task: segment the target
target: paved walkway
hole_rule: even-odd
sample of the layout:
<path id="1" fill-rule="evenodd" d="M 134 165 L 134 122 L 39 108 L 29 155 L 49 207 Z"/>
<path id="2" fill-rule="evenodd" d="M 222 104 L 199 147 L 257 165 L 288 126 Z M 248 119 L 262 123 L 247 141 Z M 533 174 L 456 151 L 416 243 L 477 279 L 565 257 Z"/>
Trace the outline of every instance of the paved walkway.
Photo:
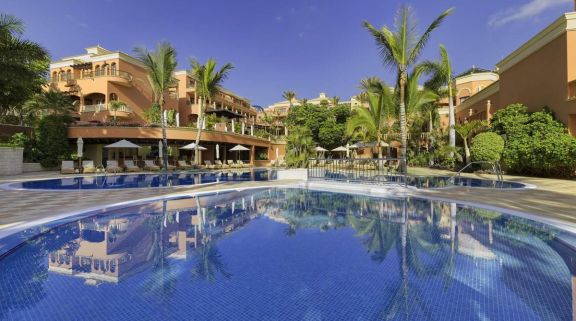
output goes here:
<path id="1" fill-rule="evenodd" d="M 121 190 L 57 191 L 28 191 L 0 190 L 0 231 L 23 223 L 98 206 L 151 197 L 190 192 L 207 192 L 227 188 L 266 187 L 276 185 L 294 185 L 296 181 L 286 181 L 268 182 L 228 182 L 215 185 Z M 546 179 L 525 177 L 505 176 L 505 179 L 535 185 L 537 189 L 521 190 L 503 190 L 468 188 L 458 188 L 427 190 L 422 189 L 412 192 L 416 195 L 466 203 L 477 203 L 505 209 L 533 214 L 561 221 L 576 226 L 576 181 L 571 180 Z M 0 183 L 16 180 L 26 179 L 58 177 L 58 173 L 49 172 L 24 174 L 14 177 L 6 177 L 0 178 Z M 428 175 L 446 175 L 447 171 L 440 171 L 416 168 L 411 170 L 411 174 Z M 467 175 L 474 177 L 492 179 L 492 175 Z"/>

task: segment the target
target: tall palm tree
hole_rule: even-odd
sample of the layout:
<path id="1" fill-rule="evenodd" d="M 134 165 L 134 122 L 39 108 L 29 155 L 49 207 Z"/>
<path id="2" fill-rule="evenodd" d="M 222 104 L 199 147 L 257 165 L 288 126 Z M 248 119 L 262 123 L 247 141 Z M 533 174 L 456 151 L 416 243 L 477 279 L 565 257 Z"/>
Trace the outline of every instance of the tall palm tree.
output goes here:
<path id="1" fill-rule="evenodd" d="M 168 168 L 167 142 L 166 131 L 166 120 L 164 116 L 165 94 L 167 94 L 170 88 L 177 84 L 173 74 L 177 66 L 176 55 L 176 50 L 168 43 L 164 42 L 158 44 L 155 51 L 149 51 L 145 48 L 137 46 L 134 50 L 136 57 L 145 67 L 148 73 L 148 80 L 154 95 L 154 103 L 160 106 L 161 116 L 162 139 L 163 159 L 163 166 L 166 171 Z"/>
<path id="2" fill-rule="evenodd" d="M 396 19 L 396 26 L 395 30 L 391 30 L 385 26 L 380 29 L 378 29 L 368 22 L 364 21 L 364 27 L 367 28 L 374 38 L 381 55 L 384 63 L 396 71 L 398 76 L 399 94 L 399 107 L 401 134 L 401 162 L 400 171 L 406 172 L 407 125 L 406 124 L 406 86 L 408 79 L 409 69 L 417 60 L 431 36 L 432 33 L 453 10 L 449 9 L 436 18 L 421 36 L 417 34 L 412 11 L 409 7 L 404 6 L 397 14 Z"/>
<path id="3" fill-rule="evenodd" d="M 469 139 L 476 134 L 481 131 L 486 129 L 490 126 L 487 121 L 473 120 L 463 124 L 459 124 L 454 127 L 456 131 L 462 139 L 463 141 L 465 152 L 465 158 L 466 164 L 470 164 L 470 150 L 468 144 Z"/>
<path id="4" fill-rule="evenodd" d="M 330 103 L 331 103 L 333 107 L 337 107 L 338 106 L 340 101 L 340 97 L 336 96 L 334 96 L 330 99 Z"/>
<path id="5" fill-rule="evenodd" d="M 117 122 L 116 114 L 117 110 L 118 110 L 127 106 L 126 105 L 124 102 L 117 100 L 111 100 L 109 104 L 109 109 L 113 111 L 114 112 L 113 117 L 115 126 Z"/>
<path id="6" fill-rule="evenodd" d="M 217 62 L 213 59 L 208 59 L 205 64 L 202 64 L 198 61 L 192 58 L 191 63 L 192 71 L 197 83 L 196 89 L 199 96 L 199 107 L 200 113 L 199 124 L 197 132 L 195 152 L 195 163 L 200 164 L 199 146 L 202 129 L 205 117 L 205 112 L 209 102 L 213 102 L 216 95 L 221 89 L 222 83 L 228 78 L 230 71 L 234 68 L 232 64 L 228 63 L 224 64 L 221 68 L 217 70 Z"/>
<path id="7" fill-rule="evenodd" d="M 290 108 L 292 108 L 293 104 L 293 102 L 296 98 L 296 93 L 293 91 L 288 90 L 283 92 L 282 97 L 288 101 L 289 103 Z"/>
<path id="8" fill-rule="evenodd" d="M 395 102 L 394 95 L 387 86 L 382 86 L 382 91 L 379 93 L 367 92 L 369 108 L 357 108 L 355 114 L 347 121 L 347 134 L 352 135 L 358 130 L 364 130 L 368 132 L 372 138 L 376 140 L 378 151 L 378 157 L 382 159 L 382 148 L 381 144 L 383 139 L 384 131 L 388 124 L 389 118 L 394 118 L 395 110 Z"/>
<path id="9" fill-rule="evenodd" d="M 422 66 L 432 73 L 432 78 L 426 82 L 425 87 L 429 88 L 437 92 L 439 95 L 447 97 L 449 102 L 449 146 L 453 148 L 455 147 L 456 134 L 455 127 L 455 109 L 453 100 L 454 80 L 451 61 L 447 51 L 444 45 L 440 45 L 440 61 L 426 61 L 422 63 Z"/>

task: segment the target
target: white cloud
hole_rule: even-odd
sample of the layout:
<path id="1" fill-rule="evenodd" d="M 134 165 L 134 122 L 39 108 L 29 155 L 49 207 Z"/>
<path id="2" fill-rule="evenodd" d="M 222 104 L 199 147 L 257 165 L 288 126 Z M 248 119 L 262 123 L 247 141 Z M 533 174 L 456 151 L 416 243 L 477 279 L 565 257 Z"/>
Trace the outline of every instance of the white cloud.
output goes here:
<path id="1" fill-rule="evenodd" d="M 505 10 L 497 13 L 491 16 L 489 22 L 489 26 L 501 26 L 511 22 L 532 18 L 551 8 L 565 5 L 573 2 L 573 0 L 530 0 L 529 2 L 523 5 Z"/>

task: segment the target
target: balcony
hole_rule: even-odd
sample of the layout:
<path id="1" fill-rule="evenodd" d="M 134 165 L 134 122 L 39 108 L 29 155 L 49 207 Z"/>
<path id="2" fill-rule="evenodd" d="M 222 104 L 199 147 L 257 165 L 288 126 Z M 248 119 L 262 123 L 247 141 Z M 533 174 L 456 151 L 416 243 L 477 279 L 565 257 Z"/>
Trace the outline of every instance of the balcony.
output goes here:
<path id="1" fill-rule="evenodd" d="M 115 116 L 121 118 L 130 118 L 133 113 L 132 109 L 126 106 L 123 106 L 115 110 L 115 111 L 108 108 L 107 104 L 96 104 L 92 105 L 85 105 L 81 106 L 80 113 L 90 113 L 107 112 L 111 116 Z"/>
<path id="2" fill-rule="evenodd" d="M 62 75 L 61 77 L 51 78 L 51 82 L 55 83 L 60 82 L 66 82 L 65 86 L 69 87 L 77 84 L 77 80 L 86 79 L 91 79 L 103 77 L 109 77 L 109 81 L 120 85 L 127 86 L 132 86 L 133 77 L 131 73 L 124 71 L 112 69 L 106 69 L 104 70 L 100 70 L 94 71 L 90 70 L 86 71 L 82 71 L 79 76 L 69 75 Z"/>

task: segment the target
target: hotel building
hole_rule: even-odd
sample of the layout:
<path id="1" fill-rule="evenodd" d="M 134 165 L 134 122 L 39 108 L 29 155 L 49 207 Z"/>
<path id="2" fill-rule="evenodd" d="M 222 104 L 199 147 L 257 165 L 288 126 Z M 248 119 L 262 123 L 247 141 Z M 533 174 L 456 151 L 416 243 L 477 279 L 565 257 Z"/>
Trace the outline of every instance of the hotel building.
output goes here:
<path id="1" fill-rule="evenodd" d="M 153 104 L 153 94 L 148 82 L 146 69 L 138 60 L 125 53 L 111 51 L 98 46 L 86 48 L 85 54 L 63 58 L 50 64 L 51 87 L 67 93 L 71 96 L 76 107 L 74 115 L 77 121 L 68 129 L 68 137 L 73 145 L 77 138 L 82 137 L 85 148 L 84 155 L 99 164 L 106 159 L 121 159 L 138 155 L 142 158 L 155 158 L 158 154 L 158 142 L 162 137 L 160 128 L 149 124 L 146 114 Z M 227 159 L 228 149 L 237 144 L 244 145 L 251 150 L 239 156 L 255 165 L 265 165 L 276 157 L 276 147 L 283 153 L 284 147 L 282 143 L 277 143 L 254 135 L 255 127 L 260 126 L 256 120 L 257 113 L 248 100 L 223 88 L 217 95 L 214 101 L 210 101 L 206 113 L 216 115 L 217 122 L 206 128 L 206 124 L 202 124 L 201 145 L 208 149 L 202 153 L 202 160 L 214 160 L 216 155 L 215 148 L 219 148 L 220 159 Z M 176 85 L 170 89 L 166 97 L 165 109 L 173 111 L 175 116 L 174 123 L 167 128 L 170 155 L 175 158 L 184 156 L 178 148 L 196 140 L 198 121 L 200 113 L 195 79 L 187 69 L 175 72 Z M 120 139 L 126 139 L 145 147 L 138 151 L 122 151 L 108 150 L 103 147 Z M 110 101 L 122 101 L 126 106 L 113 111 L 109 106 Z M 115 117 L 117 123 L 112 122 Z"/>
<path id="2" fill-rule="evenodd" d="M 570 12 L 563 15 L 531 39 L 517 49 L 497 64 L 497 77 L 488 86 L 478 85 L 484 87 L 479 91 L 474 93 L 458 104 L 456 111 L 456 119 L 461 122 L 474 119 L 485 120 L 490 120 L 495 111 L 516 103 L 525 104 L 531 112 L 540 110 L 544 107 L 548 107 L 555 115 L 557 119 L 566 125 L 572 135 L 576 137 L 576 12 Z"/>

